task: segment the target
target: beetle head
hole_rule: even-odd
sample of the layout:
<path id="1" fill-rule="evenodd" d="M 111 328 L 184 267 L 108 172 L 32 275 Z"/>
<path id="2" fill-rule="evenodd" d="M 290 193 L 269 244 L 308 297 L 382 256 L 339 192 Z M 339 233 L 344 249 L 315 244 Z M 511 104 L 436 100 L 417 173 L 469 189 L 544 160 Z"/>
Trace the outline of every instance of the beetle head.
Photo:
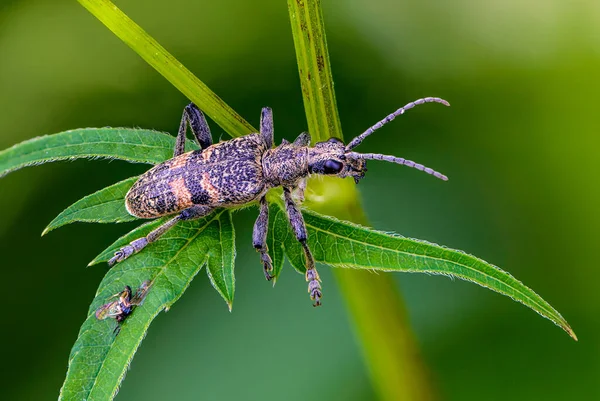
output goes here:
<path id="1" fill-rule="evenodd" d="M 352 175 L 357 183 L 363 177 L 366 170 L 366 161 L 361 159 L 347 157 L 344 143 L 340 140 L 336 138 L 331 138 L 324 142 L 316 143 L 314 147 L 309 148 L 308 159 L 309 171 L 311 174 L 332 175 L 343 178 Z"/>
<path id="2" fill-rule="evenodd" d="M 342 178 L 352 176 L 357 184 L 364 176 L 366 171 L 366 160 L 381 160 L 411 167 L 425 172 L 445 181 L 448 179 L 446 176 L 430 168 L 406 159 L 388 155 L 368 153 L 359 153 L 351 150 L 360 145 L 364 139 L 378 129 L 409 109 L 421 104 L 431 102 L 439 103 L 449 106 L 448 102 L 439 98 L 430 97 L 419 99 L 404 106 L 377 123 L 355 138 L 347 145 L 337 138 L 331 138 L 324 142 L 317 143 L 313 148 L 309 148 L 308 158 L 309 172 L 314 174 L 333 175 Z"/>

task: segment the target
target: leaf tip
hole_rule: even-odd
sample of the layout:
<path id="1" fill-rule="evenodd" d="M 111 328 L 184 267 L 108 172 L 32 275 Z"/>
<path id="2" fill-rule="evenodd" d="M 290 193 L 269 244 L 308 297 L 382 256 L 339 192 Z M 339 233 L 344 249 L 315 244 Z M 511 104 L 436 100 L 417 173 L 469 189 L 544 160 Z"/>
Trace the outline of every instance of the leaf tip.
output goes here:
<path id="1" fill-rule="evenodd" d="M 52 225 L 48 225 L 43 231 L 41 234 L 41 237 L 45 236 L 48 233 L 53 230 L 53 229 Z"/>
<path id="2" fill-rule="evenodd" d="M 91 267 L 99 263 L 100 262 L 96 259 L 92 260 L 91 263 L 90 261 L 86 267 Z"/>
<path id="3" fill-rule="evenodd" d="M 570 326 L 566 325 L 567 326 L 563 327 L 564 329 L 570 337 L 574 340 L 578 342 L 578 338 L 573 330 Z"/>
<path id="4" fill-rule="evenodd" d="M 232 312 L 232 301 L 227 301 L 227 305 L 230 313 Z"/>

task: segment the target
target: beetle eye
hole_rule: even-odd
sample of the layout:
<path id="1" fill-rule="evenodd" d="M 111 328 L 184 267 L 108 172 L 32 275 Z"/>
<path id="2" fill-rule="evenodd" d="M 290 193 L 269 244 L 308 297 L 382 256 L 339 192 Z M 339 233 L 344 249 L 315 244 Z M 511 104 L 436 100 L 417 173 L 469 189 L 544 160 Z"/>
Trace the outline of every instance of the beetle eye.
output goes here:
<path id="1" fill-rule="evenodd" d="M 327 160 L 324 165 L 324 173 L 327 174 L 335 174 L 339 173 L 342 169 L 344 165 L 340 162 L 335 160 Z"/>
<path id="2" fill-rule="evenodd" d="M 343 143 L 340 139 L 335 137 L 330 137 L 332 138 L 329 138 L 327 142 L 332 143 L 340 143 L 344 144 Z"/>

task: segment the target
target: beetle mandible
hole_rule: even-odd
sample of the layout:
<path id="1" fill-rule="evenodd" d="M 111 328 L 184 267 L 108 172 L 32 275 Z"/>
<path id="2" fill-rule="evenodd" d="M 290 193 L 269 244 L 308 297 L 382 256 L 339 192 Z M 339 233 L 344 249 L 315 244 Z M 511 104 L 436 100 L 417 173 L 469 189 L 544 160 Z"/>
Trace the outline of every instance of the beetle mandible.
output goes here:
<path id="1" fill-rule="evenodd" d="M 268 224 L 268 205 L 265 194 L 270 188 L 283 186 L 283 195 L 288 219 L 296 237 L 302 246 L 306 262 L 306 279 L 310 296 L 316 306 L 320 306 L 322 296 L 320 280 L 313 256 L 307 244 L 307 233 L 302 214 L 295 199 L 302 200 L 308 176 L 315 174 L 343 177 L 353 177 L 356 183 L 365 176 L 367 160 L 382 160 L 418 169 L 446 181 L 446 176 L 422 165 L 406 159 L 382 154 L 360 153 L 351 151 L 376 130 L 414 106 L 433 101 L 449 106 L 447 101 L 434 97 L 427 97 L 409 103 L 383 119 L 356 137 L 347 145 L 335 138 L 310 146 L 311 139 L 308 133 L 301 133 L 292 144 L 284 139 L 279 146 L 273 147 L 273 123 L 272 110 L 266 107 L 261 110 L 260 132 L 214 144 L 204 114 L 192 103 L 185 107 L 178 133 L 173 158 L 155 166 L 141 176 L 125 196 L 126 209 L 132 215 L 139 218 L 152 219 L 167 215 L 175 216 L 144 237 L 134 241 L 119 250 L 108 262 L 111 266 L 138 252 L 157 239 L 180 221 L 198 219 L 218 208 L 233 207 L 259 201 L 259 215 L 253 228 L 253 245 L 260 255 L 266 280 L 271 280 L 273 267 L 266 243 Z M 188 123 L 201 149 L 184 153 Z"/>

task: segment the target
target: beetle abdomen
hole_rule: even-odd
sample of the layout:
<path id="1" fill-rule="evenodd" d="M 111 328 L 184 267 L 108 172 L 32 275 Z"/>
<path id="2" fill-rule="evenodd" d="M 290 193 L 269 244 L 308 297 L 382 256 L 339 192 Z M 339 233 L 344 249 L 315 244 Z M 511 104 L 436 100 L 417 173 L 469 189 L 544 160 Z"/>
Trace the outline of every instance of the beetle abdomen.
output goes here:
<path id="1" fill-rule="evenodd" d="M 262 173 L 261 158 L 266 146 L 257 134 L 219 143 L 202 150 L 185 153 L 154 167 L 140 177 L 126 195 L 126 207 L 129 213 L 139 218 L 154 218 L 178 212 L 195 205 L 205 205 L 215 207 L 226 207 L 248 203 L 256 199 L 265 192 L 265 186 Z"/>
<path id="2" fill-rule="evenodd" d="M 150 170 L 141 176 L 128 192 L 125 199 L 125 204 L 128 212 L 134 216 L 142 218 L 154 218 L 174 213 L 184 209 L 193 205 L 190 194 L 185 185 L 185 181 L 183 174 L 188 161 L 193 157 L 193 152 L 189 152 L 155 166 Z"/>

